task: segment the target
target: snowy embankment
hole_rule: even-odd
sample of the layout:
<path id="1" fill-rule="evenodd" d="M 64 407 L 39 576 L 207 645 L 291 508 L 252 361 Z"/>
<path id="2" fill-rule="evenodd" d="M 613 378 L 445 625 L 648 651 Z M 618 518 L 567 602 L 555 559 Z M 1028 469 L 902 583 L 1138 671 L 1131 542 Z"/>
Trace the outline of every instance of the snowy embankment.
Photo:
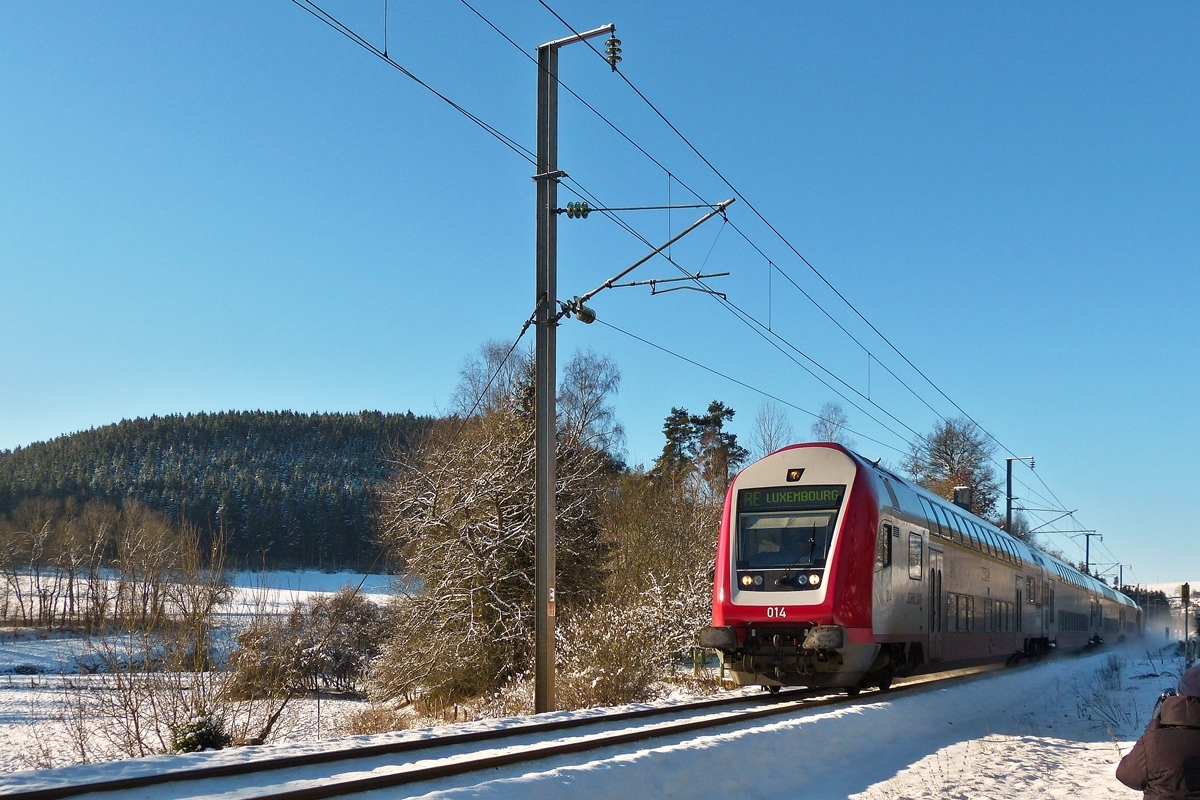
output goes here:
<path id="1" fill-rule="evenodd" d="M 1176 683 L 1182 664 L 1175 656 L 1149 655 L 1140 643 L 1077 656 L 1057 655 L 1042 662 L 947 686 L 881 695 L 873 702 L 800 712 L 792 716 L 658 739 L 646 745 L 606 749 L 391 790 L 387 796 L 530 798 L 568 796 L 623 799 L 641 796 L 859 798 L 866 800 L 896 800 L 900 798 L 1007 798 L 1020 795 L 1138 798 L 1113 778 L 1116 763 L 1144 728 L 1159 692 Z M 70 775 L 71 780 L 100 779 L 139 770 L 177 766 L 182 757 L 192 764 L 313 750 L 319 743 L 171 756 L 104 765 L 72 767 L 55 775 L 43 772 L 0 776 L 0 792 L 29 788 Z M 429 730 L 385 735 L 388 739 L 430 736 Z M 212 785 L 212 794 L 231 791 L 232 785 Z M 461 727 L 495 726 L 513 723 L 494 721 Z M 327 747 L 346 747 L 350 741 L 326 741 Z M 378 769 L 395 769 L 395 759 Z M 376 737 L 359 737 L 358 744 Z"/>

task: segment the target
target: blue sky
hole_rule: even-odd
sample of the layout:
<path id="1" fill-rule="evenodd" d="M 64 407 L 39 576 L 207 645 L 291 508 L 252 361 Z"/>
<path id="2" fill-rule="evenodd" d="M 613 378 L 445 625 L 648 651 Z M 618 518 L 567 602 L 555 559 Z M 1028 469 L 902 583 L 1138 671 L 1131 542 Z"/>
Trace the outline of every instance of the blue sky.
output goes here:
<path id="1" fill-rule="evenodd" d="M 1200 12 L 1194 4 L 660 4 L 552 2 L 575 27 L 617 23 L 626 74 L 807 259 L 946 394 L 1017 455 L 1031 454 L 1056 499 L 1024 469 L 1023 502 L 1079 509 L 1078 522 L 1105 535 L 1097 561 L 1124 561 L 1146 583 L 1188 578 L 1200 563 L 1191 459 L 1199 435 L 1196 306 L 1198 287 Z M 0 449 L 137 416 L 222 409 L 437 411 L 447 407 L 462 359 L 486 339 L 512 339 L 532 307 L 534 192 L 529 165 L 414 83 L 285 0 L 253 3 L 7 3 L 0 7 L 0 387 Z M 739 201 L 729 220 L 866 347 L 858 346 L 731 229 L 713 221 L 673 249 L 682 267 L 733 273 L 715 283 L 733 302 L 842 379 L 859 410 L 797 367 L 709 296 L 621 288 L 595 299 L 599 318 L 812 411 L 831 398 L 843 402 L 864 454 L 895 462 L 906 438 L 958 410 L 919 376 Z M 530 148 L 534 145 L 534 66 L 459 2 L 389 3 L 389 54 L 451 98 Z M 699 410 L 717 397 L 738 410 L 732 427 L 746 437 L 761 397 L 604 327 L 567 322 L 559 331 L 562 354 L 584 346 L 614 356 L 624 377 L 617 403 L 631 463 L 651 461 L 661 447 L 661 422 L 673 405 Z M 563 91 L 559 165 L 609 205 L 665 204 L 695 198 Z M 732 192 L 590 51 L 578 44 L 562 51 L 561 79 L 709 202 Z M 584 292 L 643 255 L 645 246 L 603 217 L 560 221 L 560 295 Z M 475 5 L 527 51 L 567 31 L 535 0 Z M 325 7 L 371 41 L 383 44 L 383 2 L 329 2 Z M 632 212 L 624 218 L 655 243 L 699 213 Z M 659 259 L 633 277 L 669 277 L 675 269 Z M 1078 540 L 1056 535 L 1049 541 L 1079 559 Z M 795 410 L 791 422 L 804 435 L 812 419 Z M 921 397 L 885 374 L 883 363 Z"/>

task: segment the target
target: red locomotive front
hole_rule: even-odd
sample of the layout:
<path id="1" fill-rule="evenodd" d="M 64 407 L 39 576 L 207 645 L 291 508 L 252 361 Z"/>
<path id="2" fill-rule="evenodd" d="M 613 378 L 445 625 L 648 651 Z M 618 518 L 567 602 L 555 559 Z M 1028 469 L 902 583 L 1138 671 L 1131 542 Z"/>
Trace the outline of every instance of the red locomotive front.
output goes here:
<path id="1" fill-rule="evenodd" d="M 871 668 L 879 649 L 872 636 L 872 567 L 879 507 L 873 487 L 853 455 L 837 444 L 811 444 L 786 447 L 746 468 L 732 481 L 725 505 L 715 567 L 712 626 L 701 631 L 700 645 L 721 650 L 728 670 L 739 684 L 760 684 L 773 689 L 786 685 L 860 687 Z"/>

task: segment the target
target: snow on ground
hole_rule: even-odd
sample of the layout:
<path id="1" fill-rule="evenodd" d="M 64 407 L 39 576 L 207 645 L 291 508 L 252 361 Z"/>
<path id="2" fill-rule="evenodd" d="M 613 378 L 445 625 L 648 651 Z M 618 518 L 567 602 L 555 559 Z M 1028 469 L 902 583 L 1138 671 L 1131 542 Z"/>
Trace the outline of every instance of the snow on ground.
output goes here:
<path id="1" fill-rule="evenodd" d="M 64 703 L 71 702 L 75 693 L 101 690 L 101 676 L 23 675 L 0 675 L 0 773 L 65 766 L 79 762 L 77 748 L 73 747 L 72 723 L 63 714 Z M 332 697 L 299 696 L 290 701 L 277 725 L 276 747 L 299 742 L 310 748 L 324 747 L 323 742 L 340 730 L 348 717 L 366 706 L 365 701 Z M 93 738 L 89 743 L 88 754 L 94 757 L 98 754 L 119 764 L 137 763 L 133 761 L 119 761 L 122 757 L 119 751 L 102 740 Z M 223 752 L 244 754 L 261 748 L 243 748 Z"/>
<path id="2" fill-rule="evenodd" d="M 1037 796 L 1138 798 L 1113 777 L 1119 749 L 1127 753 L 1147 721 L 1159 692 L 1177 681 L 1180 662 L 1147 662 L 1145 652 L 1131 646 L 1118 654 L 1125 661 L 1119 681 L 1110 689 L 1097 682 L 1112 651 L 1076 656 L 1058 655 L 1043 662 L 950 687 L 900 694 L 863 705 L 802 713 L 789 718 L 661 741 L 633 752 L 594 753 L 586 763 L 572 763 L 566 758 L 529 767 L 499 770 L 482 783 L 464 787 L 451 780 L 434 782 L 412 796 L 427 798 L 490 797 L 498 798 L 670 796 L 688 799 L 713 796 L 752 797 L 855 798 L 859 800 L 898 800 L 902 798 L 1011 798 L 1024 791 Z M 1113 744 L 1111 726 L 1122 743 Z"/>
<path id="3" fill-rule="evenodd" d="M 75 672 L 77 659 L 84 651 L 83 641 L 77 634 L 62 632 L 49 632 L 18 628 L 8 630 L 0 629 L 0 680 L 7 676 L 50 673 Z"/>
<path id="4" fill-rule="evenodd" d="M 275 614 L 287 614 L 296 602 L 307 603 L 318 597 L 334 593 L 347 586 L 355 588 L 362 584 L 361 592 L 365 597 L 379 603 L 385 602 L 397 588 L 402 587 L 402 576 L 364 575 L 360 573 L 307 571 L 295 572 L 268 571 L 264 572 L 231 572 L 232 599 L 222 613 L 236 616 L 249 615 L 259 611 Z"/>
<path id="5" fill-rule="evenodd" d="M 296 602 L 308 603 L 319 597 L 332 594 L 347 586 L 355 588 L 362 584 L 361 593 L 369 599 L 381 604 L 405 587 L 401 576 L 367 575 L 360 573 L 303 571 L 299 572 L 235 572 L 230 575 L 233 590 L 231 600 L 217 610 L 218 624 L 237 626 L 256 613 L 283 614 L 290 612 Z M 77 658 L 86 653 L 86 644 L 82 637 L 74 633 L 22 628 L 0 628 L 0 676 L 8 674 L 56 674 L 77 672 Z"/>
<path id="6" fill-rule="evenodd" d="M 1022 795 L 1087 798 L 1138 798 L 1114 780 L 1115 765 L 1146 725 L 1159 692 L 1175 684 L 1183 664 L 1173 655 L 1148 654 L 1144 642 L 1118 649 L 1108 648 L 1080 656 L 1058 654 L 1038 663 L 951 685 L 894 693 L 860 705 L 816 709 L 787 716 L 659 739 L 623 748 L 616 747 L 374 793 L 377 797 L 468 798 L 620 798 L 655 796 L 687 798 L 750 797 L 854 798 L 858 800 L 899 800 L 903 798 L 1006 798 Z M 342 747 L 379 740 L 377 736 L 356 739 L 161 757 L 120 763 L 0 776 L 0 792 L 45 785 L 66 778 L 81 780 L 209 762 L 225 762 L 318 747 Z M 494 721 L 385 735 L 388 739 L 432 736 L 462 728 L 520 724 L 516 721 Z M 354 770 L 391 770 L 402 762 L 394 758 L 355 765 Z M 226 782 L 205 787 L 204 794 L 228 792 L 236 785 Z"/>
<path id="7" fill-rule="evenodd" d="M 1146 584 L 1140 584 L 1149 591 L 1161 591 L 1169 597 L 1178 600 L 1181 587 L 1184 581 L 1176 582 Z M 1186 582 L 1190 584 L 1193 598 L 1200 594 L 1200 581 L 1193 580 Z"/>
<path id="8" fill-rule="evenodd" d="M 71 750 L 61 712 L 66 695 L 63 690 L 64 682 L 83 687 L 97 682 L 85 674 L 79 663 L 90 664 L 88 640 L 77 633 L 24 628 L 0 628 L 0 773 L 34 767 L 72 763 Z M 227 639 L 257 613 L 287 614 L 297 602 L 307 603 L 348 586 L 360 586 L 365 597 L 384 604 L 394 591 L 403 589 L 394 576 L 341 572 L 306 571 L 302 572 L 231 572 L 230 577 L 233 590 L 231 601 L 217 610 L 218 642 Z M 298 698 L 289 704 L 278 741 L 316 740 L 336 730 L 350 714 L 366 706 L 362 701 L 322 698 L 319 702 L 314 698 Z"/>

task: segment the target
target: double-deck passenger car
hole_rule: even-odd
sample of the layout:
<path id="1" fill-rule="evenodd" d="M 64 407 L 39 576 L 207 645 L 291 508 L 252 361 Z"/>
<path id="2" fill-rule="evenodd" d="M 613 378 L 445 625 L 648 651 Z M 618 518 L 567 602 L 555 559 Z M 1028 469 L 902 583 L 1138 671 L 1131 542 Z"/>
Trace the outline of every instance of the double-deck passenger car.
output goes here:
<path id="1" fill-rule="evenodd" d="M 842 687 L 852 691 L 869 686 L 888 687 L 894 677 L 1040 654 L 1054 648 L 1071 650 L 1142 631 L 1141 611 L 1129 598 L 1062 561 L 1019 540 L 994 525 L 840 446 L 822 443 L 792 445 L 747 466 L 732 482 L 725 503 L 714 571 L 712 624 L 700 632 L 700 645 L 720 650 L 727 669 L 739 684 L 759 684 L 772 689 L 790 685 Z"/>

